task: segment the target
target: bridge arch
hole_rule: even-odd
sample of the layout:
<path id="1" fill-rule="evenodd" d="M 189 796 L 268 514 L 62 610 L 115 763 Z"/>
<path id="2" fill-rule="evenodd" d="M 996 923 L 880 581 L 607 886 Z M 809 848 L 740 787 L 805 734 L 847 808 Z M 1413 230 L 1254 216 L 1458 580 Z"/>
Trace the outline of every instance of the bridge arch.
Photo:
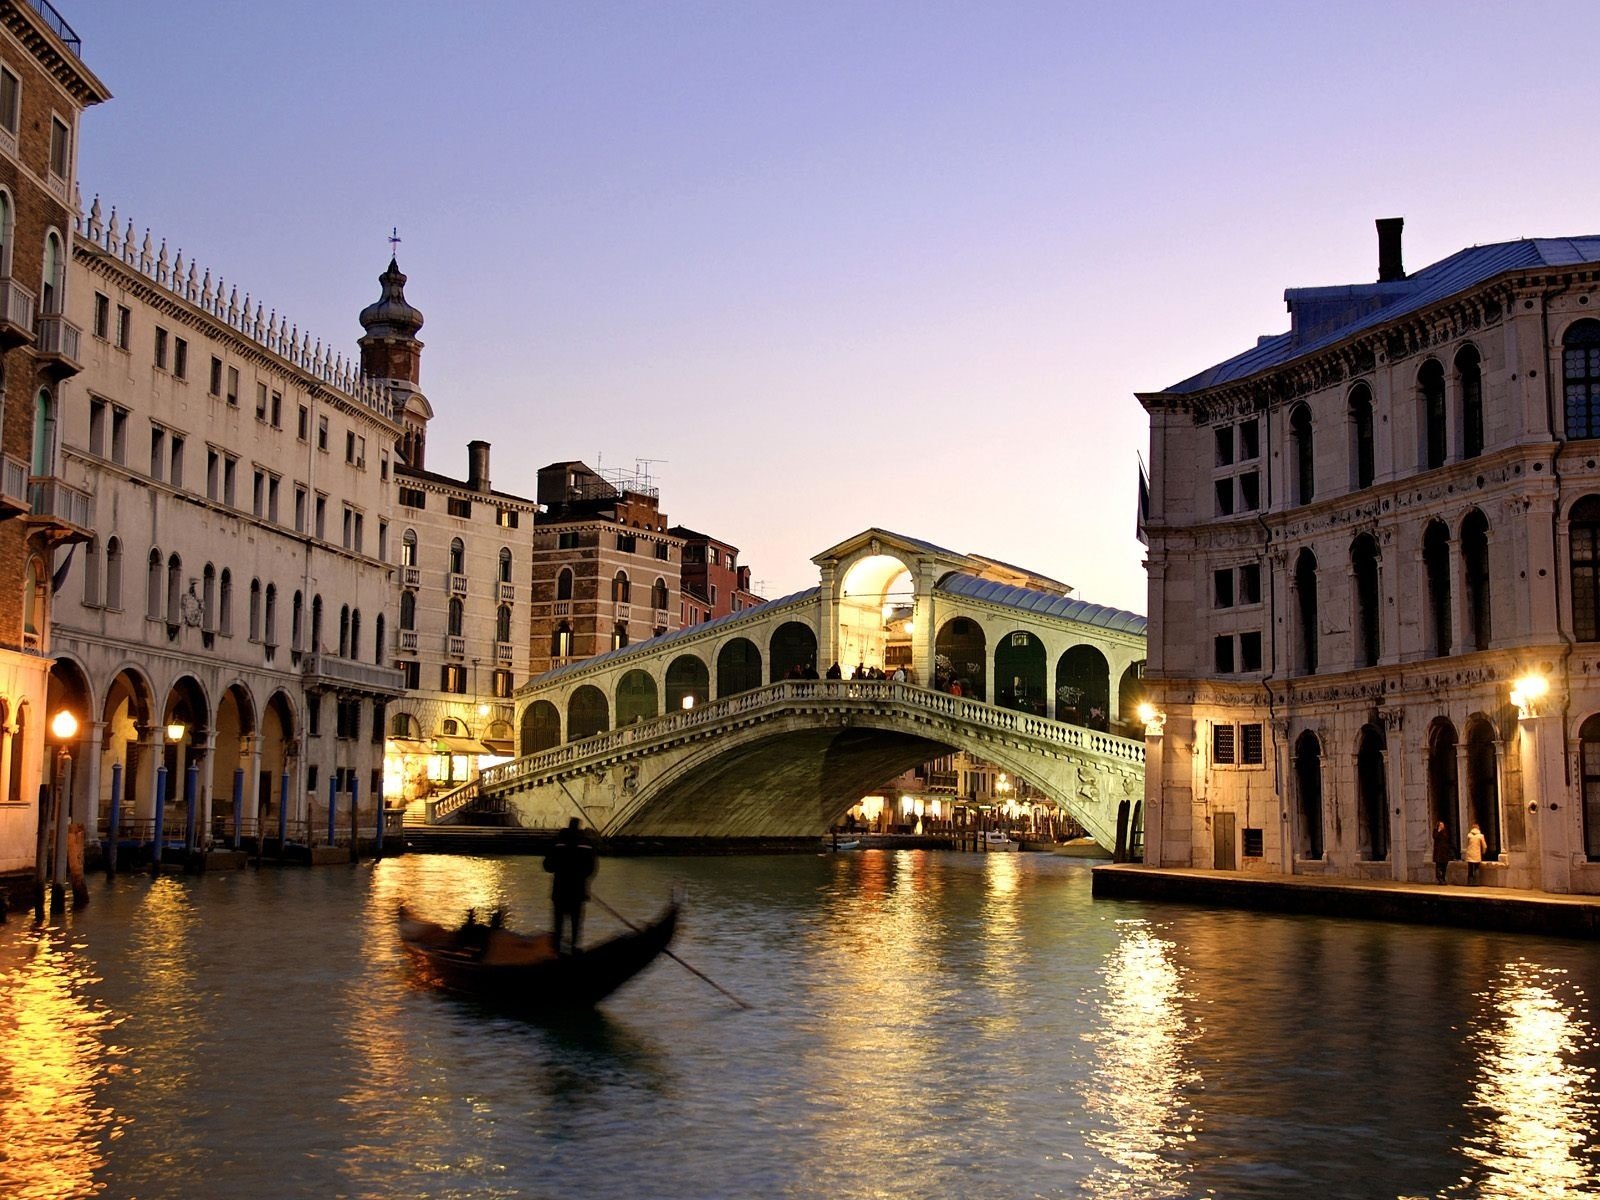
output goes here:
<path id="1" fill-rule="evenodd" d="M 584 684 L 574 690 L 568 701 L 567 741 L 574 742 L 609 730 L 609 706 L 605 695 L 596 685 Z"/>
<path id="2" fill-rule="evenodd" d="M 716 695 L 717 699 L 759 688 L 763 685 L 761 655 L 755 643 L 744 637 L 735 637 L 724 643 L 717 653 L 717 684 Z"/>
<path id="3" fill-rule="evenodd" d="M 822 669 L 818 663 L 818 638 L 811 626 L 801 621 L 786 621 L 774 630 L 769 640 L 768 650 L 769 670 L 767 682 L 776 682 L 789 676 L 792 670 Z"/>
<path id="4" fill-rule="evenodd" d="M 523 711 L 519 744 L 520 753 L 526 755 L 553 748 L 561 744 L 561 718 L 559 709 L 550 701 L 541 699 L 530 703 Z"/>
<path id="5" fill-rule="evenodd" d="M 1056 719 L 1091 728 L 1108 729 L 1110 716 L 1110 667 L 1105 655 L 1096 646 L 1080 643 L 1069 648 L 1058 660 L 1056 675 Z"/>
<path id="6" fill-rule="evenodd" d="M 623 674 L 617 684 L 615 698 L 616 724 L 618 728 L 643 720 L 653 719 L 659 713 L 657 681 L 646 671 L 635 667 Z"/>
<path id="7" fill-rule="evenodd" d="M 941 625 L 935 641 L 935 686 L 941 690 L 949 690 L 952 683 L 959 683 L 962 694 L 981 700 L 986 698 L 987 658 L 987 639 L 981 623 L 971 617 L 959 616 L 948 620 Z"/>
<path id="8" fill-rule="evenodd" d="M 847 677 L 858 665 L 885 667 L 890 643 L 898 632 L 906 640 L 905 626 L 915 618 L 916 590 L 912 571 L 913 563 L 892 552 L 893 548 L 875 540 L 839 563 L 835 605 L 836 625 L 834 640 L 838 660 Z"/>
<path id="9" fill-rule="evenodd" d="M 1036 635 L 1024 630 L 1013 630 L 998 639 L 994 654 L 996 690 L 996 702 L 1003 707 L 1043 715 L 1049 712 L 1046 652 L 1044 643 Z"/>
<path id="10" fill-rule="evenodd" d="M 709 670 L 703 660 L 694 654 L 683 654 L 672 660 L 667 669 L 665 678 L 666 712 L 671 713 L 706 703 L 710 698 L 710 679 Z"/>

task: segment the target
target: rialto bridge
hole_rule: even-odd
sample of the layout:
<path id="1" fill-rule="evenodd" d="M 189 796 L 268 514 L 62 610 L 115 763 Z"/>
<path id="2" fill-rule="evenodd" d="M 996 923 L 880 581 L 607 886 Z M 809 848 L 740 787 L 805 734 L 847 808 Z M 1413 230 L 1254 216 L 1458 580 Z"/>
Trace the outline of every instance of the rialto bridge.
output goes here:
<path id="1" fill-rule="evenodd" d="M 525 827 L 557 827 L 579 812 L 605 837 L 767 839 L 818 835 L 862 795 L 918 764 L 959 749 L 1031 782 L 1071 814 L 1104 846 L 1114 843 L 1119 803 L 1143 796 L 1144 738 L 1132 712 L 1140 694 L 1145 646 L 1144 617 L 1070 598 L 1067 588 L 1018 568 L 873 528 L 818 555 L 819 587 L 553 670 L 531 681 L 516 695 L 520 757 L 485 769 L 476 787 L 435 807 L 434 820 L 447 820 L 486 803 L 506 806 Z"/>

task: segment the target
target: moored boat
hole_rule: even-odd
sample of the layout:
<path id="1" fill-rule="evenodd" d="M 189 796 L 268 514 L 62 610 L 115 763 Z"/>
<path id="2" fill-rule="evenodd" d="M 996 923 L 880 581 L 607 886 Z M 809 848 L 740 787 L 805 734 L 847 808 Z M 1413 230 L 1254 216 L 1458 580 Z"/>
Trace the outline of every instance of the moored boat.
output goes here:
<path id="1" fill-rule="evenodd" d="M 989 830 L 984 833 L 983 848 L 989 852 L 1015 852 L 1020 850 L 1020 844 L 1012 840 L 1004 830 Z"/>
<path id="2" fill-rule="evenodd" d="M 471 921 L 454 929 L 415 917 L 402 905 L 399 911 L 399 930 L 402 943 L 425 978 L 444 990 L 471 996 L 502 1007 L 531 1011 L 590 1008 L 645 969 L 666 950 L 675 933 L 679 909 L 673 901 L 655 921 L 571 955 L 558 953 L 553 934 L 528 935 Z"/>

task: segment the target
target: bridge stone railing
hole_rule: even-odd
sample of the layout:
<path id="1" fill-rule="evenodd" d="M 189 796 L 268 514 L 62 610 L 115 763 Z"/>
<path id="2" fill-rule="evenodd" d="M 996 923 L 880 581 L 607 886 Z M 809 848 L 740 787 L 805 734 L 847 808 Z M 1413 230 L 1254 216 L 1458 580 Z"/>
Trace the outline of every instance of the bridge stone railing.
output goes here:
<path id="1" fill-rule="evenodd" d="M 590 737 L 485 768 L 481 775 L 482 794 L 510 790 L 565 769 L 675 740 L 695 730 L 737 719 L 816 703 L 875 702 L 958 721 L 974 727 L 1015 734 L 1038 742 L 1143 764 L 1146 750 L 1141 742 L 904 683 L 888 681 L 788 680 Z"/>

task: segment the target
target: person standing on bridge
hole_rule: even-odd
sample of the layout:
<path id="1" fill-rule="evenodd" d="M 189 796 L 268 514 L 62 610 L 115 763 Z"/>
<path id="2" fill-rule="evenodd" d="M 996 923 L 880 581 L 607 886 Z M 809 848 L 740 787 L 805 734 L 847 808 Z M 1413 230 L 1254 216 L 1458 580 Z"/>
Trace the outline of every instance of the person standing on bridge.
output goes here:
<path id="1" fill-rule="evenodd" d="M 584 906 L 588 898 L 588 881 L 595 873 L 597 866 L 597 854 L 592 844 L 585 838 L 580 820 L 574 816 L 557 836 L 555 844 L 542 863 L 545 871 L 552 873 L 553 934 L 556 950 L 560 952 L 564 924 L 571 924 L 571 953 L 577 954 Z"/>

